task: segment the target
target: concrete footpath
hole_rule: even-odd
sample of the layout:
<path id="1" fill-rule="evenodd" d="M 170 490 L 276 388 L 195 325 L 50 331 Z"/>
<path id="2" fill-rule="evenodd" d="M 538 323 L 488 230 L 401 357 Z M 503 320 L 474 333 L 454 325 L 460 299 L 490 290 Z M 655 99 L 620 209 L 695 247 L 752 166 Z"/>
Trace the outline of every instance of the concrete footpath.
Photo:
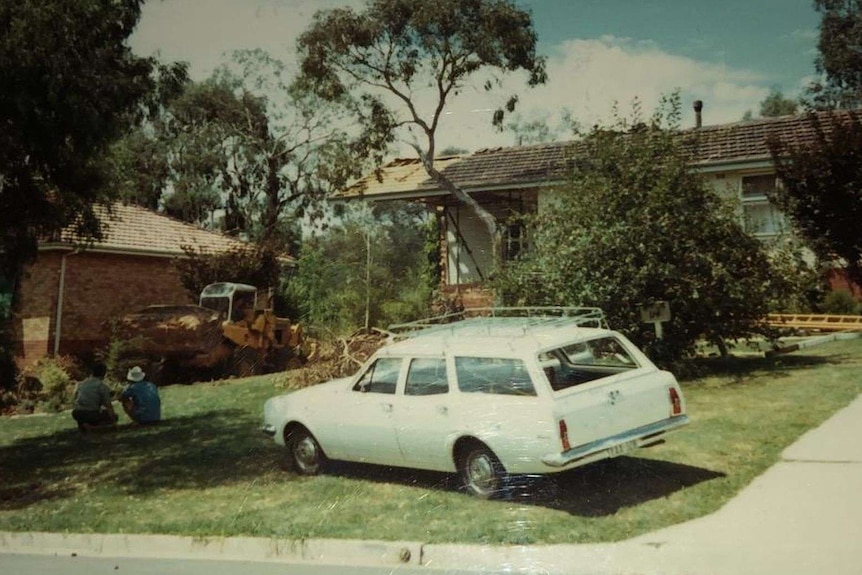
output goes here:
<path id="1" fill-rule="evenodd" d="M 36 554 L 41 553 L 89 556 L 187 558 L 362 565 L 426 567 L 430 570 L 465 569 L 495 573 L 680 574 L 774 574 L 789 575 L 821 572 L 836 575 L 862 574 L 862 395 L 822 425 L 810 431 L 783 452 L 782 459 L 717 512 L 709 516 L 614 544 L 511 546 L 439 545 L 416 542 L 391 542 L 324 540 L 295 541 L 257 538 L 205 538 L 134 535 L 90 535 L 0 532 L 0 553 Z"/>

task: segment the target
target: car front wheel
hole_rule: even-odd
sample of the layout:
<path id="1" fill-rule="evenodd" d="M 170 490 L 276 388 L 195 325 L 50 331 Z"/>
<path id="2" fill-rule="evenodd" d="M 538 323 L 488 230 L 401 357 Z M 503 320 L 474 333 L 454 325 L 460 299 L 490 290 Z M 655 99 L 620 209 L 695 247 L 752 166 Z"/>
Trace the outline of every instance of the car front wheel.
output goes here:
<path id="1" fill-rule="evenodd" d="M 470 446 L 464 453 L 460 460 L 459 471 L 463 485 L 469 494 L 484 499 L 489 499 L 497 497 L 501 494 L 505 477 L 505 472 L 502 465 L 490 449 L 484 446 Z"/>
<path id="2" fill-rule="evenodd" d="M 294 470 L 303 475 L 314 475 L 320 472 L 326 460 L 326 457 L 317 441 L 311 433 L 304 428 L 300 428 L 291 432 L 287 444 L 290 462 Z"/>

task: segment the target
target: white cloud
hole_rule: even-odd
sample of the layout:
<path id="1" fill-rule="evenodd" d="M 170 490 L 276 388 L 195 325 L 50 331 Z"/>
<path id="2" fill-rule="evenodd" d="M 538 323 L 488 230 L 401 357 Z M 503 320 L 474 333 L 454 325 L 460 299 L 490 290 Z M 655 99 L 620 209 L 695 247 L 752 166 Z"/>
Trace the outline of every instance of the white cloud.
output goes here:
<path id="1" fill-rule="evenodd" d="M 653 43 L 606 36 L 598 39 L 573 39 L 559 45 L 548 59 L 549 83 L 530 91 L 523 82 L 507 81 L 505 87 L 520 95 L 519 112 L 530 118 L 545 116 L 558 117 L 563 108 L 570 110 L 576 120 L 585 126 L 609 121 L 615 102 L 626 116 L 634 99 L 639 99 L 644 115 L 650 115 L 662 97 L 679 88 L 683 105 L 683 127 L 694 125 L 694 114 L 690 106 L 696 98 L 704 102 L 703 118 L 705 125 L 739 121 L 747 109 L 755 109 L 768 93 L 767 78 L 750 70 L 730 68 L 726 65 L 700 61 L 668 53 Z M 512 145 L 512 134 L 495 134 L 489 130 L 491 113 L 483 115 L 462 113 L 451 114 L 441 138 L 442 145 L 457 145 L 472 149 L 494 145 Z M 453 111 L 488 108 L 489 96 L 480 90 L 467 90 L 453 107 Z"/>

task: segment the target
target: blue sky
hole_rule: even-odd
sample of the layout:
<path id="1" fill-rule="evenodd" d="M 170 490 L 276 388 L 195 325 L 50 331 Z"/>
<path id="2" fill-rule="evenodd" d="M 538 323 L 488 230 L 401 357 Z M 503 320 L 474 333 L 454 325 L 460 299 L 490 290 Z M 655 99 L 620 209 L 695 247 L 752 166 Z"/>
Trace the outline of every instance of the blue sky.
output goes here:
<path id="1" fill-rule="evenodd" d="M 522 0 L 518 3 L 532 11 L 542 53 L 548 57 L 549 84 L 527 91 L 521 78 L 511 78 L 504 87 L 520 94 L 520 119 L 557 123 L 564 109 L 585 125 L 608 120 L 615 102 L 624 112 L 636 97 L 649 112 L 663 95 L 678 89 L 687 112 L 693 99 L 704 100 L 704 124 L 738 121 L 747 110 L 757 111 L 759 103 L 774 85 L 790 96 L 796 96 L 813 77 L 819 17 L 808 0 Z M 145 4 L 142 20 L 131 42 L 133 49 L 145 56 L 157 51 L 166 59 L 182 59 L 191 62 L 193 78 L 202 79 L 225 60 L 225 54 L 240 48 L 262 48 L 290 64 L 294 42 L 317 9 L 346 4 L 359 5 L 359 0 L 151 0 Z M 495 145 L 512 145 L 513 134 L 496 134 L 489 128 L 491 111 L 500 103 L 478 88 L 466 91 L 450 105 L 439 135 L 439 146 L 453 145 L 470 149 Z M 687 113 L 683 125 L 693 123 L 693 113 Z"/>
<path id="2" fill-rule="evenodd" d="M 644 42 L 652 42 L 665 51 L 703 61 L 756 71 L 763 74 L 765 80 L 789 93 L 797 91 L 801 79 L 812 74 L 819 17 L 810 0 L 533 0 L 522 3 L 532 10 L 541 45 L 545 51 L 552 51 L 557 44 L 571 38 L 598 38 L 607 35 Z"/>
<path id="3" fill-rule="evenodd" d="M 748 68 L 763 74 L 766 79 L 787 92 L 798 90 L 800 79 L 813 73 L 819 16 L 813 9 L 811 0 L 534 0 L 523 3 L 532 10 L 542 49 L 548 51 L 568 38 L 597 38 L 607 35 L 653 43 L 669 53 L 737 68 Z"/>

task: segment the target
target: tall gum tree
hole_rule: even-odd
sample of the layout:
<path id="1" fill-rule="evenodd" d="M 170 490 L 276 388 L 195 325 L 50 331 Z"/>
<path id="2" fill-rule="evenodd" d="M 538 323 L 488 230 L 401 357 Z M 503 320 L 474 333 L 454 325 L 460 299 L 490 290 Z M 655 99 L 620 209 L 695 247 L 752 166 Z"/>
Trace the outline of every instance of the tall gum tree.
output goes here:
<path id="1" fill-rule="evenodd" d="M 26 0 L 0 2 L 0 181 L 0 273 L 13 278 L 24 264 L 36 255 L 37 238 L 76 223 L 83 234 L 98 235 L 99 226 L 90 206 L 108 195 L 97 160 L 109 143 L 123 132 L 132 117 L 143 109 L 155 89 L 154 71 L 158 68 L 157 61 L 134 56 L 126 42 L 139 20 L 141 0 Z"/>
<path id="2" fill-rule="evenodd" d="M 856 108 L 862 107 L 862 0 L 814 0 L 814 8 L 822 16 L 819 28 L 818 53 L 815 63 L 816 70 L 821 76 L 820 80 L 810 85 L 808 89 L 809 104 L 815 109 Z"/>
<path id="3" fill-rule="evenodd" d="M 187 84 L 183 92 L 171 101 L 155 121 L 143 126 L 117 147 L 114 164 L 120 184 L 130 201 L 154 207 L 162 205 L 167 213 L 186 221 L 204 223 L 211 220 L 214 210 L 225 210 L 222 226 L 227 233 L 243 234 L 259 244 L 287 250 L 295 238 L 294 225 L 299 218 L 318 219 L 322 218 L 322 199 L 362 173 L 363 164 L 355 161 L 354 155 L 369 155 L 386 144 L 373 142 L 376 133 L 359 131 L 344 122 L 353 119 L 347 107 L 322 105 L 317 95 L 292 87 L 286 65 L 259 50 L 234 52 L 232 61 L 201 82 Z"/>
<path id="4" fill-rule="evenodd" d="M 532 87 L 546 82 L 545 60 L 535 52 L 537 39 L 530 14 L 508 0 L 367 0 L 363 12 L 342 8 L 317 12 L 311 25 L 300 37 L 297 44 L 301 68 L 297 84 L 328 100 L 349 96 L 364 109 L 363 119 L 370 129 L 393 135 L 405 129 L 414 136 L 408 143 L 413 147 L 430 177 L 441 187 L 473 210 L 490 234 L 495 264 L 499 264 L 501 239 L 498 223 L 492 214 L 435 167 L 436 135 L 447 104 L 469 83 L 485 73 L 497 76 L 485 82 L 486 91 L 500 87 L 502 75 L 518 71 L 527 72 L 527 84 Z M 505 114 L 515 109 L 517 97 L 512 95 L 503 107 L 494 112 L 494 125 L 502 126 Z M 426 107 L 420 94 L 430 91 L 432 103 Z"/>

